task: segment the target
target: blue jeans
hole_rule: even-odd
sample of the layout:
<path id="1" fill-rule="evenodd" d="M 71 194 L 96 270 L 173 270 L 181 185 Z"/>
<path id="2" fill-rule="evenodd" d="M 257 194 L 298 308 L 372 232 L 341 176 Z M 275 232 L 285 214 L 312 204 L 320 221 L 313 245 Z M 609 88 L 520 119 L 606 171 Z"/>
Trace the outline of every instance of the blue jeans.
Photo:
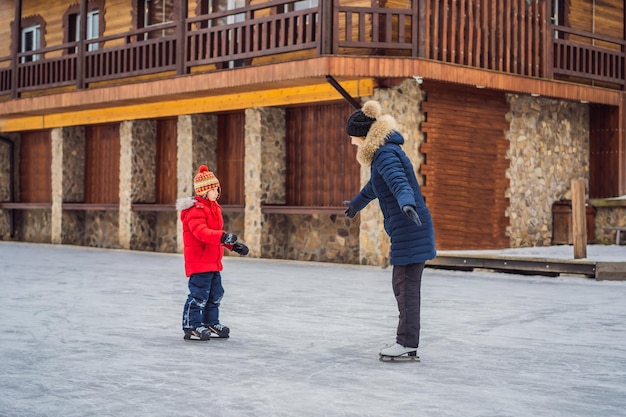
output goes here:
<path id="1" fill-rule="evenodd" d="M 220 272 L 207 272 L 205 273 L 192 274 L 189 279 L 188 286 L 190 291 L 184 307 L 182 324 L 183 330 L 190 329 L 194 329 L 203 325 L 207 326 L 219 323 L 219 308 L 221 300 L 224 294 L 224 290 L 222 286 Z"/>

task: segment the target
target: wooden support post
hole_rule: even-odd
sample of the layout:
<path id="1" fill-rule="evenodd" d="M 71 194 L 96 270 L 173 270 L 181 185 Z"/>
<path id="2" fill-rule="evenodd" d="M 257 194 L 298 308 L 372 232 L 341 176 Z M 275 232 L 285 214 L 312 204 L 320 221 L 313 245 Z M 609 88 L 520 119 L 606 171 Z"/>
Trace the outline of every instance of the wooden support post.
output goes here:
<path id="1" fill-rule="evenodd" d="M 424 58 L 426 53 L 425 43 L 426 35 L 426 15 L 427 9 L 425 0 L 414 1 L 413 0 L 412 27 L 412 57 L 417 57 Z"/>
<path id="2" fill-rule="evenodd" d="M 14 16 L 11 44 L 11 98 L 15 99 L 19 98 L 18 85 L 19 81 L 18 74 L 18 68 L 19 62 L 18 55 L 21 50 L 21 30 L 22 32 L 21 24 L 22 4 L 22 0 L 14 0 Z"/>
<path id="3" fill-rule="evenodd" d="M 80 2 L 79 17 L 79 39 L 76 57 L 76 87 L 79 91 L 85 88 L 85 55 L 88 21 L 87 23 L 88 4 L 88 0 L 81 0 Z"/>
<path id="4" fill-rule="evenodd" d="M 585 179 L 575 179 L 571 181 L 572 201 L 572 234 L 574 250 L 574 259 L 582 259 L 587 257 L 587 246 L 586 221 L 585 198 Z"/>
<path id="5" fill-rule="evenodd" d="M 320 32 L 318 46 L 318 55 L 328 55 L 334 53 L 333 48 L 333 37 L 334 27 L 333 27 L 335 15 L 337 13 L 338 2 L 334 1 L 322 1 L 318 3 L 318 10 L 320 22 Z"/>
<path id="6" fill-rule="evenodd" d="M 187 43 L 187 24 L 186 20 L 188 16 L 188 0 L 177 0 L 174 5 L 177 20 L 176 35 L 176 43 L 177 47 L 176 52 L 176 69 L 177 75 L 185 75 L 189 72 L 186 65 Z"/>

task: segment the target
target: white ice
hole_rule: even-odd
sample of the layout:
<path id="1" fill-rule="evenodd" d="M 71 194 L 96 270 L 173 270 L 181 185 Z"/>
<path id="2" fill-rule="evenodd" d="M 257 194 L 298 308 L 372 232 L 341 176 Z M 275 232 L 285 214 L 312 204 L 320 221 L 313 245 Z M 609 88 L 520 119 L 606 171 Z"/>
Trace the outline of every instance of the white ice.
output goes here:
<path id="1" fill-rule="evenodd" d="M 221 310 L 222 322 L 231 327 L 231 339 L 204 343 L 183 342 L 180 322 L 187 291 L 182 255 L 35 244 L 0 242 L 0 416 L 81 416 L 227 416 L 355 416 L 434 416 L 438 417 L 555 416 L 626 416 L 626 282 L 601 282 L 579 277 L 533 277 L 481 272 L 461 272 L 425 269 L 422 290 L 422 337 L 419 350 L 421 363 L 383 363 L 378 361 L 378 349 L 394 341 L 397 312 L 390 284 L 391 270 L 372 267 L 228 257 L 222 277 L 226 291 Z"/>

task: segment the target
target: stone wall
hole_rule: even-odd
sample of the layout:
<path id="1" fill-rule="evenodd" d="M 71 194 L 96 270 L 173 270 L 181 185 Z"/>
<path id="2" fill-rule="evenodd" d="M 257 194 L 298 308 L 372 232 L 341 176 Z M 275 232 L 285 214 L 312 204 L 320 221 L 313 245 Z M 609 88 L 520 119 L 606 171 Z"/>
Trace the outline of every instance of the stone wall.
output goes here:
<path id="1" fill-rule="evenodd" d="M 618 206 L 614 207 L 595 207 L 595 243 L 602 244 L 615 244 L 615 231 L 607 232 L 603 232 L 603 227 L 608 225 L 616 227 L 626 227 L 626 206 Z M 623 232 L 620 240 L 623 242 L 626 238 Z"/>
<path id="2" fill-rule="evenodd" d="M 154 251 L 161 252 L 175 253 L 177 250 L 177 244 L 176 240 L 177 236 L 177 225 L 178 213 L 174 211 L 172 212 L 156 212 L 155 231 L 156 246 Z"/>
<path id="3" fill-rule="evenodd" d="M 552 236 L 552 206 L 554 202 L 563 199 L 571 199 L 571 180 L 581 178 L 588 180 L 589 172 L 589 131 L 588 122 L 589 114 L 587 105 L 529 96 L 506 95 L 511 107 L 507 118 L 510 123 L 510 130 L 505 134 L 510 143 L 510 148 L 507 157 L 511 163 L 507 175 L 510 180 L 510 187 L 506 195 L 511 202 L 507 214 L 510 220 L 510 225 L 507 229 L 511 247 L 547 246 L 551 244 Z"/>
<path id="4" fill-rule="evenodd" d="M 12 145 L 0 139 L 0 201 L 11 201 L 11 189 L 10 182 L 11 176 L 10 172 L 12 155 L 11 154 Z M 4 210 L 0 209 L 0 240 L 11 240 L 11 219 L 12 215 L 10 210 Z M 12 142 L 17 140 L 16 135 L 11 135 L 3 134 L 2 138 Z"/>
<path id="5" fill-rule="evenodd" d="M 224 224 L 224 230 L 225 230 L 238 236 L 238 240 L 246 244 L 245 235 L 245 214 L 242 210 L 241 212 L 223 212 Z M 225 252 L 226 255 L 240 256 L 227 250 Z M 251 253 L 247 256 L 255 257 L 259 257 L 258 254 Z"/>
<path id="6" fill-rule="evenodd" d="M 85 141 L 85 129 L 81 126 L 54 129 L 52 133 L 52 142 L 53 150 L 52 154 L 53 212 L 53 243 L 85 245 L 86 237 L 85 227 L 87 214 L 84 210 L 62 210 L 62 203 L 84 203 Z"/>
<path id="7" fill-rule="evenodd" d="M 359 258 L 359 248 L 358 241 L 355 237 L 359 235 L 359 221 L 352 221 L 343 215 L 310 214 L 312 215 L 292 215 L 287 217 L 287 249 L 286 258 L 305 261 L 317 261 L 343 263 L 356 263 Z"/>
<path id="8" fill-rule="evenodd" d="M 51 243 L 51 209 L 28 209 L 26 210 L 16 210 L 16 216 L 15 214 L 16 239 L 22 241 L 38 243 Z"/>
<path id="9" fill-rule="evenodd" d="M 123 248 L 119 240 L 119 220 L 118 211 L 85 211 L 84 235 L 84 245 L 89 247 L 108 248 L 119 249 Z"/>

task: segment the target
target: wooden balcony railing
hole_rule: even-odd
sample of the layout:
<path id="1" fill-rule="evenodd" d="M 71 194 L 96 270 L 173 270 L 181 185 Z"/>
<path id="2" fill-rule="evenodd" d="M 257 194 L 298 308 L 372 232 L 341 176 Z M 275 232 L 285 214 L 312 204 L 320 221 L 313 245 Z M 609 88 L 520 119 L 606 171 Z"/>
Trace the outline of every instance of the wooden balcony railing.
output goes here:
<path id="1" fill-rule="evenodd" d="M 318 6 L 302 10 L 278 13 L 291 0 L 273 0 L 265 3 L 205 15 L 85 41 L 59 45 L 11 57 L 0 57 L 0 98 L 18 98 L 23 92 L 48 90 L 59 87 L 82 89 L 90 84 L 137 76 L 156 74 L 161 77 L 188 74 L 197 69 L 202 71 L 290 59 L 294 57 L 329 55 L 405 56 L 428 59 L 526 76 L 545 78 L 563 77 L 574 82 L 607 84 L 611 88 L 625 89 L 624 65 L 626 45 L 624 40 L 552 25 L 549 19 L 549 2 L 477 0 L 415 0 L 409 9 L 343 6 L 340 0 L 320 1 Z"/>
<path id="2" fill-rule="evenodd" d="M 625 75 L 625 61 L 626 41 L 561 26 L 554 27 L 557 38 L 554 39 L 554 61 L 553 70 L 555 75 L 561 75 L 571 77 L 578 77 L 600 83 L 617 85 L 619 89 L 623 90 L 626 84 Z"/>

